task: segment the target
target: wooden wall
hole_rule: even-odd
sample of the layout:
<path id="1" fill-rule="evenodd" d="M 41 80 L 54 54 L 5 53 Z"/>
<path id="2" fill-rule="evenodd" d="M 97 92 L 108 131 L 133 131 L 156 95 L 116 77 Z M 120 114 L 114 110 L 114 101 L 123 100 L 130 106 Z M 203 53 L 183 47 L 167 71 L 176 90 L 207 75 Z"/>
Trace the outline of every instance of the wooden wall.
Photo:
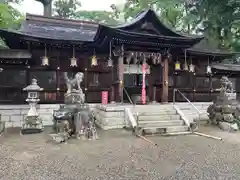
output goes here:
<path id="1" fill-rule="evenodd" d="M 85 76 L 84 81 L 81 85 L 86 97 L 86 102 L 92 103 L 101 102 L 101 91 L 109 91 L 110 96 L 110 88 L 112 84 L 111 77 L 111 68 L 107 67 L 105 55 L 100 55 L 96 54 L 98 58 L 98 66 L 94 67 L 91 66 L 91 58 L 92 54 L 86 54 L 76 53 L 76 57 L 78 60 L 78 67 L 74 68 L 70 67 L 70 59 L 72 54 L 70 51 L 57 49 L 53 49 L 48 52 L 49 61 L 50 65 L 46 67 L 41 67 L 41 58 L 45 52 L 36 50 L 32 51 L 33 57 L 28 62 L 28 64 L 14 64 L 14 62 L 18 62 L 21 60 L 10 60 L 13 62 L 6 64 L 4 60 L 0 67 L 4 69 L 0 74 L 0 103 L 5 104 L 24 104 L 26 94 L 21 90 L 25 87 L 30 83 L 32 78 L 36 78 L 38 81 L 40 87 L 44 88 L 40 95 L 40 103 L 63 103 L 64 98 L 64 94 L 66 91 L 66 87 L 65 82 L 63 76 L 63 72 L 68 72 L 69 77 L 73 77 L 76 72 L 83 72 Z"/>

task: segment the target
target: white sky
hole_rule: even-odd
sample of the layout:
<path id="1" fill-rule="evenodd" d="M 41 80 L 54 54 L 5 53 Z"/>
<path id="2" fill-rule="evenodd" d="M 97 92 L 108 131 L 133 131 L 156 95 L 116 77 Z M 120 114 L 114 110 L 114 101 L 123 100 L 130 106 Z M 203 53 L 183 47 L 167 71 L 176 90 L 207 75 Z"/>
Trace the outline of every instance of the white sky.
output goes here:
<path id="1" fill-rule="evenodd" d="M 124 2 L 124 0 L 78 0 L 80 1 L 82 5 L 81 9 L 86 10 L 111 10 L 110 5 L 113 4 L 118 4 L 122 2 Z M 42 15 L 43 13 L 43 8 L 40 2 L 38 2 L 34 0 L 25 0 L 19 5 L 14 6 L 22 12 L 22 13 L 26 13 Z"/>

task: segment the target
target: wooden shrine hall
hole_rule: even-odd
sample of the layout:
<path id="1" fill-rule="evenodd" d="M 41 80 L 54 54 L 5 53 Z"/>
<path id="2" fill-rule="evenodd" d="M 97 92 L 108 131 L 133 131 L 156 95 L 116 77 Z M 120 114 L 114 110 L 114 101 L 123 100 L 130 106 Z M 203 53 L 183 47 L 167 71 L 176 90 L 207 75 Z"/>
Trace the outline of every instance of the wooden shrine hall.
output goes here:
<path id="1" fill-rule="evenodd" d="M 86 102 L 91 103 L 101 103 L 101 94 L 103 91 L 108 92 L 108 98 L 109 102 L 122 102 L 129 103 L 129 98 L 141 103 L 142 93 L 145 94 L 146 103 L 151 102 L 171 102 L 173 99 L 173 89 L 176 88 L 180 89 L 182 93 L 192 101 L 211 101 L 214 96 L 214 77 L 209 70 L 209 66 L 212 61 L 217 62 L 228 56 L 232 55 L 231 53 L 212 50 L 202 43 L 206 41 L 204 37 L 196 36 L 187 36 L 169 29 L 160 21 L 153 10 L 149 9 L 139 13 L 130 23 L 128 23 L 114 27 L 111 27 L 91 22 L 61 19 L 52 17 L 46 17 L 27 14 L 26 19 L 22 24 L 18 31 L 0 29 L 0 36 L 10 49 L 0 49 L 0 66 L 1 70 L 0 91 L 0 103 L 5 104 L 24 104 L 25 96 L 22 89 L 29 84 L 32 78 L 37 78 L 39 85 L 45 89 L 41 92 L 40 103 L 63 103 L 66 88 L 63 73 L 68 72 L 69 76 L 73 76 L 77 72 L 84 72 L 84 81 L 81 85 L 86 97 Z M 181 97 L 176 96 L 176 100 L 182 101 Z"/>

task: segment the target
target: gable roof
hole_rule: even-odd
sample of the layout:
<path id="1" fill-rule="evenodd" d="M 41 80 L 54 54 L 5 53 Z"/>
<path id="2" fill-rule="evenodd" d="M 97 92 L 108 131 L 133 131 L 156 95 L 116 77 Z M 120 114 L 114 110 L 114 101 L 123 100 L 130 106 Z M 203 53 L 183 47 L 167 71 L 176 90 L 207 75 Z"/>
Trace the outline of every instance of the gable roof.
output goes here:
<path id="1" fill-rule="evenodd" d="M 157 34 L 160 35 L 168 36 L 179 37 L 198 38 L 202 38 L 202 36 L 195 36 L 183 34 L 177 32 L 169 28 L 164 24 L 160 21 L 156 13 L 150 8 L 148 9 L 143 11 L 139 13 L 138 14 L 131 22 L 128 22 L 121 25 L 116 26 L 112 27 L 115 28 L 127 31 L 135 31 L 135 29 L 143 28 L 144 29 L 143 25 L 151 24 L 154 28 Z"/>

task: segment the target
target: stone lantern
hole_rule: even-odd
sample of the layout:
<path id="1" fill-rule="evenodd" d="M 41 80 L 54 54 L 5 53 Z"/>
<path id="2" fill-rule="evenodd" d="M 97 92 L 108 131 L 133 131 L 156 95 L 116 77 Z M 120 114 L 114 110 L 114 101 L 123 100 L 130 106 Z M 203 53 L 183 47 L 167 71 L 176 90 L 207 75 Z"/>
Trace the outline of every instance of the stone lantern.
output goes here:
<path id="1" fill-rule="evenodd" d="M 39 97 L 40 91 L 44 90 L 38 86 L 37 81 L 36 79 L 32 79 L 32 83 L 22 90 L 27 92 L 27 98 L 26 100 L 29 104 L 30 108 L 27 115 L 24 120 L 22 126 L 21 132 L 22 134 L 31 133 L 37 133 L 43 131 L 43 125 L 36 108 L 37 103 L 40 101 Z"/>

